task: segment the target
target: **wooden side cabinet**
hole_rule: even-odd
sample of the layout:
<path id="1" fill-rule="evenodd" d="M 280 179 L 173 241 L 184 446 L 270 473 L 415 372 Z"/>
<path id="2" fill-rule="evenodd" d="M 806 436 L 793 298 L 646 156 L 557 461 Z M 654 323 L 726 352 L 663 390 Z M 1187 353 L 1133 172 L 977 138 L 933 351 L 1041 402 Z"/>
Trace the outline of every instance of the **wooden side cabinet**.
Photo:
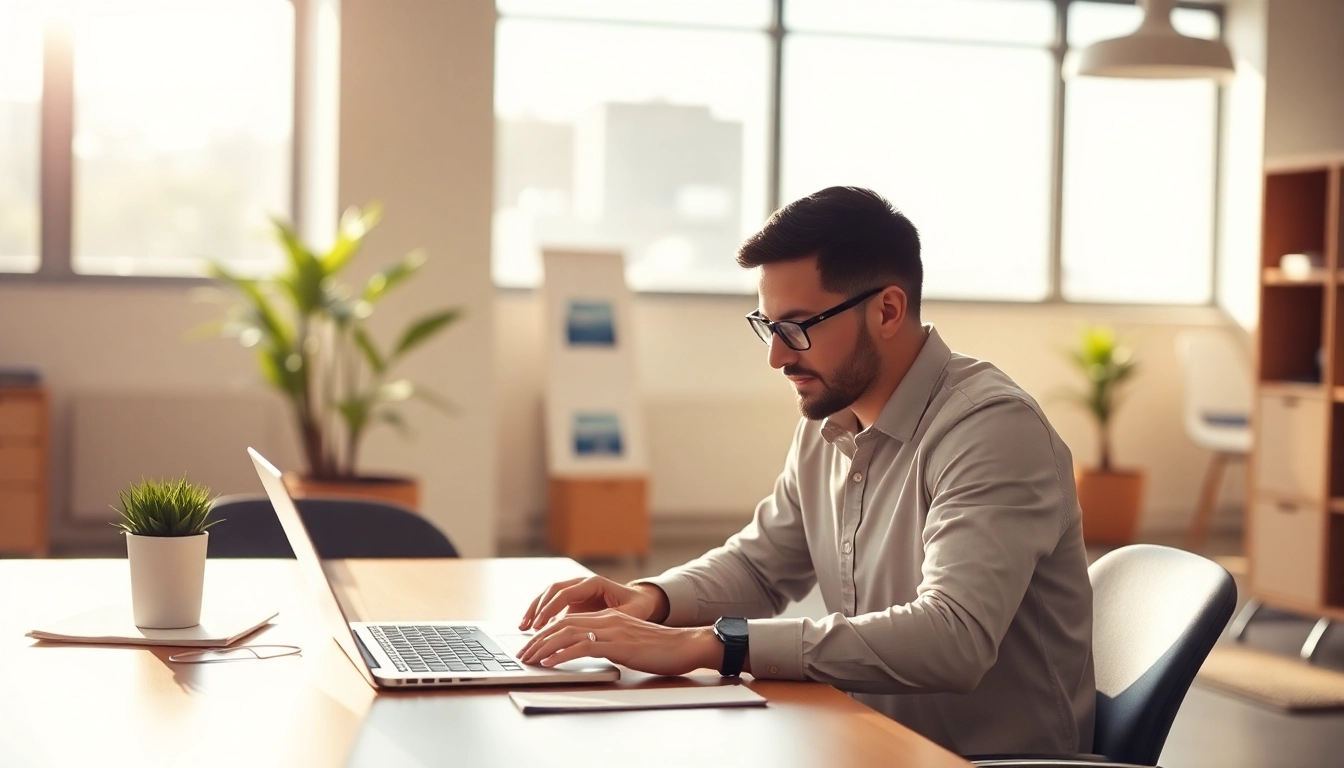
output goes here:
<path id="1" fill-rule="evenodd" d="M 48 552 L 49 462 L 49 406 L 47 392 L 39 387 L 0 387 L 0 555 L 25 554 L 44 557 Z"/>
<path id="2" fill-rule="evenodd" d="M 649 518 L 647 506 L 647 480 L 641 477 L 599 478 L 553 478 L 549 482 L 549 507 L 547 519 L 548 545 L 552 550 L 570 557 L 631 555 L 640 558 L 647 556 L 649 545 Z"/>

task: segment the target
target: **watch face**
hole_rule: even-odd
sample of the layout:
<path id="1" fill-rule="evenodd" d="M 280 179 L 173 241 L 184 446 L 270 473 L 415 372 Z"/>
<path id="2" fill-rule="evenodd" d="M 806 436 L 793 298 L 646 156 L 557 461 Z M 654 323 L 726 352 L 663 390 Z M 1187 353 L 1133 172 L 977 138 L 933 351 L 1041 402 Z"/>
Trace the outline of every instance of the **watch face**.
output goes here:
<path id="1" fill-rule="evenodd" d="M 748 623 L 745 618 L 729 617 L 723 617 L 718 620 L 715 625 L 715 629 L 722 637 L 727 638 L 746 640 L 748 636 Z"/>

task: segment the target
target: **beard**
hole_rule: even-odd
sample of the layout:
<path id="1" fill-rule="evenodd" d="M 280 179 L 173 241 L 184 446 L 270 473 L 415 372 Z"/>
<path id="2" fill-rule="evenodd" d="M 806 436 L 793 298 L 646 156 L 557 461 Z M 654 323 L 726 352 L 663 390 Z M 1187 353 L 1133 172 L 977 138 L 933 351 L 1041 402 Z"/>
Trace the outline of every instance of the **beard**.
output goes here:
<path id="1" fill-rule="evenodd" d="M 876 380 L 880 371 L 881 361 L 874 343 L 866 328 L 860 327 L 854 349 L 832 374 L 824 378 L 810 371 L 797 372 L 816 377 L 822 388 L 818 394 L 809 396 L 798 393 L 798 407 L 803 416 L 810 420 L 821 420 L 849 407 L 868 391 Z M 795 371 L 786 369 L 785 374 L 793 374 Z"/>

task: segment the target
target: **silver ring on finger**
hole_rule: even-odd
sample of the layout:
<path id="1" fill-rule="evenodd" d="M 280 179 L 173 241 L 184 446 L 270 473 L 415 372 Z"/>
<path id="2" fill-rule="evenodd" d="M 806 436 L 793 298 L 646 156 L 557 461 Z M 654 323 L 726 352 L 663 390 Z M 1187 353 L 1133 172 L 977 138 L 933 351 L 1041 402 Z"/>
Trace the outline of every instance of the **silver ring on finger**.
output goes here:
<path id="1" fill-rule="evenodd" d="M 597 640 L 596 636 L 594 632 L 590 631 L 587 634 L 588 639 L 592 642 L 596 642 Z"/>

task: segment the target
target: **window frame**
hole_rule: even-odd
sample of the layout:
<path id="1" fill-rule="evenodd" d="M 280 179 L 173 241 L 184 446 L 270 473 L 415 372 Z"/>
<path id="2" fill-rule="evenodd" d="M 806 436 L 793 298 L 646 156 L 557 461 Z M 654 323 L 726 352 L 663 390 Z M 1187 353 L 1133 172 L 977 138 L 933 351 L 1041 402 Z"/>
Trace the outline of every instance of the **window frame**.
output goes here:
<path id="1" fill-rule="evenodd" d="M 0 282 L 106 283 L 120 285 L 169 285 L 214 284 L 209 277 L 83 275 L 73 271 L 73 163 L 74 59 L 69 26 L 50 19 L 44 29 L 42 91 L 40 111 L 38 269 L 31 273 L 0 272 Z M 1214 174 L 1210 182 L 1214 191 L 1211 245 L 1213 250 L 1209 275 L 1209 300 L 1198 304 L 1153 304 L 1138 302 L 1087 302 L 1067 300 L 1062 293 L 1062 239 L 1064 124 L 1068 88 L 1063 73 L 1067 53 L 1068 9 L 1075 0 L 1048 0 L 1055 5 L 1055 40 L 1049 49 L 1054 59 L 1049 218 L 1048 295 L 1039 301 L 980 299 L 930 299 L 931 303 L 1018 306 L 1061 305 L 1108 307 L 1147 306 L 1169 308 L 1218 306 L 1219 300 L 1219 259 L 1222 202 L 1217 192 L 1221 185 L 1225 86 L 1217 87 L 1213 125 Z M 783 41 L 791 32 L 784 24 L 784 0 L 771 0 L 771 23 L 765 30 L 770 52 L 768 111 L 766 200 L 768 211 L 780 207 Z M 302 105 L 308 101 L 305 72 L 309 41 L 303 31 L 313 10 L 312 0 L 291 0 L 295 16 L 294 76 L 290 182 L 290 208 L 296 225 L 303 210 L 303 192 L 299 181 L 305 169 L 302 142 L 308 123 Z M 1178 0 L 1177 7 L 1213 12 L 1218 19 L 1221 40 L 1226 31 L 1226 8 L 1218 3 Z M 671 291 L 641 291 L 641 296 L 740 296 L 734 292 L 694 293 Z M 1090 2 L 1134 5 L 1136 0 L 1084 0 Z M 720 28 L 707 24 L 679 25 L 700 28 Z M 496 286 L 496 290 L 532 291 Z M 524 18 L 547 19 L 545 15 L 528 15 Z M 496 19 L 505 17 L 496 10 Z"/>
<path id="2" fill-rule="evenodd" d="M 1047 255 L 1048 291 L 1045 298 L 1037 300 L 930 298 L 929 303 L 956 305 L 1025 307 L 1047 305 L 1098 307 L 1149 307 L 1174 309 L 1219 306 L 1218 253 L 1221 244 L 1219 233 L 1222 204 L 1218 191 L 1221 185 L 1223 137 L 1222 124 L 1225 105 L 1225 86 L 1216 87 L 1213 121 L 1210 129 L 1213 133 L 1214 173 L 1209 182 L 1213 191 L 1213 215 L 1209 223 L 1211 230 L 1211 268 L 1208 274 L 1209 296 L 1208 301 L 1197 303 L 1101 302 L 1069 300 L 1063 296 L 1063 255 L 1062 251 L 1065 118 L 1068 85 L 1064 76 L 1065 61 L 1070 49 L 1068 45 L 1068 11 L 1073 2 L 1089 2 L 1135 6 L 1136 0 L 1046 0 L 1055 6 L 1054 40 L 1047 49 L 1053 57 L 1049 211 L 1048 232 L 1049 251 Z M 767 143 L 766 213 L 777 209 L 785 202 L 781 198 L 783 51 L 785 38 L 792 34 L 805 34 L 788 29 L 784 22 L 784 7 L 788 0 L 770 0 L 772 22 L 764 31 L 768 39 L 770 54 Z M 1220 41 L 1226 33 L 1226 8 L 1220 4 L 1195 0 L 1178 0 L 1175 7 L 1212 12 L 1218 19 Z M 736 297 L 743 294 L 728 292 L 705 293 L 678 291 L 646 291 L 640 291 L 640 296 L 669 297 L 683 296 L 704 297 Z M 537 20 L 572 21 L 576 19 L 538 14 L 513 15 L 497 12 L 497 18 L 524 18 Z M 679 24 L 667 26 L 702 29 L 741 29 L 710 24 Z M 497 290 L 527 293 L 534 289 L 495 285 Z M 873 34 L 884 39 L 905 39 L 895 35 Z M 620 21 L 621 24 L 644 25 L 652 22 Z M 923 41 L 939 42 L 934 38 L 919 38 Z"/>
<path id="3" fill-rule="evenodd" d="M 0 272 L 0 282 L 111 284 L 126 286 L 173 286 L 213 285 L 216 281 L 209 277 L 138 275 L 125 276 L 80 274 L 73 269 L 74 97 L 74 58 L 72 26 L 54 15 L 44 25 L 41 101 L 39 113 L 38 269 L 32 273 Z M 303 68 L 308 55 L 307 16 L 313 12 L 313 0 L 289 0 L 294 12 L 294 50 L 291 155 L 289 174 L 289 200 L 292 220 L 298 225 L 303 202 L 300 181 L 304 169 L 301 141 L 307 122 L 302 107 L 308 97 Z"/>

